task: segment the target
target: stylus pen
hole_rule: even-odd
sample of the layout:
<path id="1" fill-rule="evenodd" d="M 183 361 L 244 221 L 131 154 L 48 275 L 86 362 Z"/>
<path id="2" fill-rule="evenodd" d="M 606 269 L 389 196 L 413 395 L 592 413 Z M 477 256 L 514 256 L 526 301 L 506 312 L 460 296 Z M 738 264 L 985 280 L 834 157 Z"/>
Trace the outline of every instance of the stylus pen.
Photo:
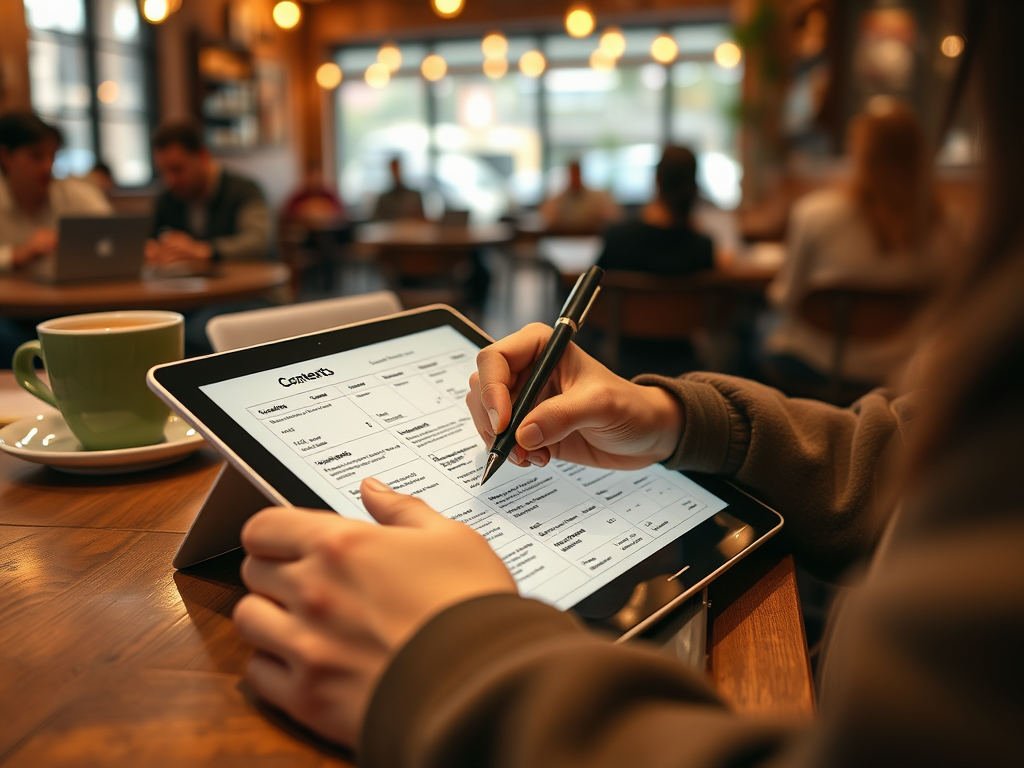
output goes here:
<path id="1" fill-rule="evenodd" d="M 599 284 L 604 273 L 603 269 L 593 266 L 579 278 L 555 322 L 553 331 L 539 358 L 531 375 L 513 406 L 511 420 L 507 428 L 497 436 L 489 454 L 480 484 L 482 486 L 503 464 L 516 444 L 515 435 L 526 416 L 532 409 L 536 400 L 569 344 L 582 325 L 593 303 L 600 291 Z"/>

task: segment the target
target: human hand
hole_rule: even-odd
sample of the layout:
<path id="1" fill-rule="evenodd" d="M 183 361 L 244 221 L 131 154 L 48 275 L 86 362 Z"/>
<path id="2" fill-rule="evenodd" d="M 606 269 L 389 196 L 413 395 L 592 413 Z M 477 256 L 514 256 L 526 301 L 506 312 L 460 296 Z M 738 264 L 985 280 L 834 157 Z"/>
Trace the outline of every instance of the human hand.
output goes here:
<path id="1" fill-rule="evenodd" d="M 280 508 L 265 509 L 246 522 L 241 538 L 248 555 L 242 565 L 242 576 L 250 591 L 234 609 L 234 624 L 242 638 L 256 647 L 246 675 L 258 694 L 316 732 L 336 742 L 355 746 L 376 684 L 394 655 L 426 621 L 450 606 L 481 595 L 516 592 L 516 585 L 505 566 L 481 536 L 465 525 L 443 517 L 418 499 L 394 492 L 374 479 L 365 479 L 360 488 L 365 507 L 380 525 L 307 510 Z"/>
<path id="2" fill-rule="evenodd" d="M 52 252 L 56 250 L 58 243 L 58 236 L 54 230 L 44 227 L 39 227 L 32 234 L 27 242 L 14 248 L 12 252 L 13 263 L 15 267 L 20 267 L 39 257 Z"/>
<path id="3" fill-rule="evenodd" d="M 181 262 L 207 262 L 213 257 L 213 249 L 210 243 L 193 239 L 189 234 L 179 231 L 167 231 L 160 234 L 159 238 L 155 240 L 148 240 L 145 247 L 146 260 L 149 265 L 158 267 Z"/>
<path id="4" fill-rule="evenodd" d="M 684 424 L 684 411 L 677 399 L 661 388 L 636 385 L 614 374 L 574 344 L 569 345 L 533 408 L 516 433 L 517 444 L 508 459 L 519 466 L 546 464 L 552 457 L 572 462 L 614 469 L 637 469 L 668 458 L 677 447 Z M 542 324 L 533 324 L 483 349 L 477 356 L 478 373 L 472 374 L 467 402 L 479 432 L 489 446 L 510 421 L 513 400 L 524 386 L 553 329 Z"/>

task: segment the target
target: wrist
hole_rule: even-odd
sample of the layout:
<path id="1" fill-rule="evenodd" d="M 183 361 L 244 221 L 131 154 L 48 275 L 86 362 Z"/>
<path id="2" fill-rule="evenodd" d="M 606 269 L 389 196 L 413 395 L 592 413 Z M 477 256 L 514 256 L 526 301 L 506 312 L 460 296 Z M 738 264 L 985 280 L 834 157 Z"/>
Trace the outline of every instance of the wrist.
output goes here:
<path id="1" fill-rule="evenodd" d="M 638 385 L 644 394 L 651 420 L 651 433 L 654 437 L 654 443 L 651 449 L 655 462 L 662 462 L 670 458 L 676 452 L 685 424 L 685 413 L 682 403 L 670 392 L 657 386 Z"/>

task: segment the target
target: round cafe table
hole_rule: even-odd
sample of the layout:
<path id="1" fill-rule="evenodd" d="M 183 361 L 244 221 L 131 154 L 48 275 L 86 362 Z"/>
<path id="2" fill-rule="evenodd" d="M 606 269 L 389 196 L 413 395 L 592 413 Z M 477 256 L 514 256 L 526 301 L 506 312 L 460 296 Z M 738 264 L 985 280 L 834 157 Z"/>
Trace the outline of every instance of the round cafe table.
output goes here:
<path id="1" fill-rule="evenodd" d="M 407 250 L 416 249 L 470 249 L 478 247 L 500 245 L 511 241 L 515 233 L 513 226 L 499 223 L 458 226 L 449 226 L 427 221 L 406 220 L 390 222 L 374 222 L 357 226 L 354 232 L 354 241 L 366 245 Z"/>
<path id="2" fill-rule="evenodd" d="M 0 275 L 0 315 L 13 318 L 33 319 L 71 314 L 127 309 L 157 309 L 185 311 L 208 305 L 233 302 L 257 297 L 288 283 L 291 273 L 285 264 L 262 262 L 218 264 L 215 274 L 199 277 L 176 277 L 75 283 L 59 285 L 44 284 L 19 275 Z"/>

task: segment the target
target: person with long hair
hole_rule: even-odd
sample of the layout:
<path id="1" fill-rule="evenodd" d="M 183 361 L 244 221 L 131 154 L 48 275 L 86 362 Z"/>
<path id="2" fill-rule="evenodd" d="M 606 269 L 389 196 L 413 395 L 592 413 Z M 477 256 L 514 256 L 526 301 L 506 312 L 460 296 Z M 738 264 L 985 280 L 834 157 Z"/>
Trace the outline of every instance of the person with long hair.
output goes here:
<path id="1" fill-rule="evenodd" d="M 790 218 L 786 262 L 767 294 L 777 310 L 777 319 L 765 342 L 765 362 L 768 370 L 811 383 L 824 381 L 831 365 L 832 338 L 807 324 L 800 316 L 800 305 L 807 292 L 824 283 L 846 282 L 875 287 L 919 286 L 926 288 L 939 282 L 963 242 L 958 222 L 942 208 L 933 188 L 928 150 L 923 128 L 911 108 L 889 97 L 874 97 L 867 110 L 852 121 L 849 133 L 852 178 L 843 186 L 816 191 L 796 202 Z M 914 326 L 884 342 L 851 340 L 846 347 L 843 376 L 854 383 L 881 383 L 907 361 L 913 350 L 918 329 Z"/>
<path id="2" fill-rule="evenodd" d="M 985 220 L 940 302 L 915 380 L 898 392 L 879 388 L 848 409 L 793 398 L 751 381 L 708 373 L 621 380 L 573 345 L 561 360 L 545 395 L 517 431 L 514 464 L 543 464 L 552 458 L 609 467 L 661 462 L 672 468 L 716 473 L 734 479 L 784 513 L 783 538 L 804 565 L 849 585 L 831 621 L 819 671 L 820 711 L 813 723 L 758 719 L 731 712 L 704 678 L 640 643 L 613 645 L 549 606 L 519 597 L 508 571 L 479 534 L 370 478 L 362 482 L 362 500 L 379 525 L 293 509 L 266 509 L 243 529 L 243 578 L 251 590 L 234 609 L 237 630 L 256 647 L 247 675 L 257 694 L 329 739 L 354 747 L 363 766 L 593 766 L 1020 766 L 1024 761 L 1024 504 L 1021 440 L 1024 425 L 1024 219 L 1019 212 L 1024 165 L 1024 70 L 1019 65 L 1024 2 L 971 2 L 964 66 L 972 62 L 986 137 Z M 467 402 L 485 441 L 509 423 L 512 391 L 528 375 L 550 329 L 535 324 L 482 350 Z"/>
<path id="3" fill-rule="evenodd" d="M 597 264 L 607 270 L 623 270 L 661 274 L 683 274 L 714 268 L 712 239 L 692 228 L 691 214 L 698 197 L 696 156 L 686 147 L 670 146 L 665 148 L 656 169 L 656 197 L 642 210 L 640 220 L 628 221 L 610 226 L 605 233 L 603 250 Z"/>

